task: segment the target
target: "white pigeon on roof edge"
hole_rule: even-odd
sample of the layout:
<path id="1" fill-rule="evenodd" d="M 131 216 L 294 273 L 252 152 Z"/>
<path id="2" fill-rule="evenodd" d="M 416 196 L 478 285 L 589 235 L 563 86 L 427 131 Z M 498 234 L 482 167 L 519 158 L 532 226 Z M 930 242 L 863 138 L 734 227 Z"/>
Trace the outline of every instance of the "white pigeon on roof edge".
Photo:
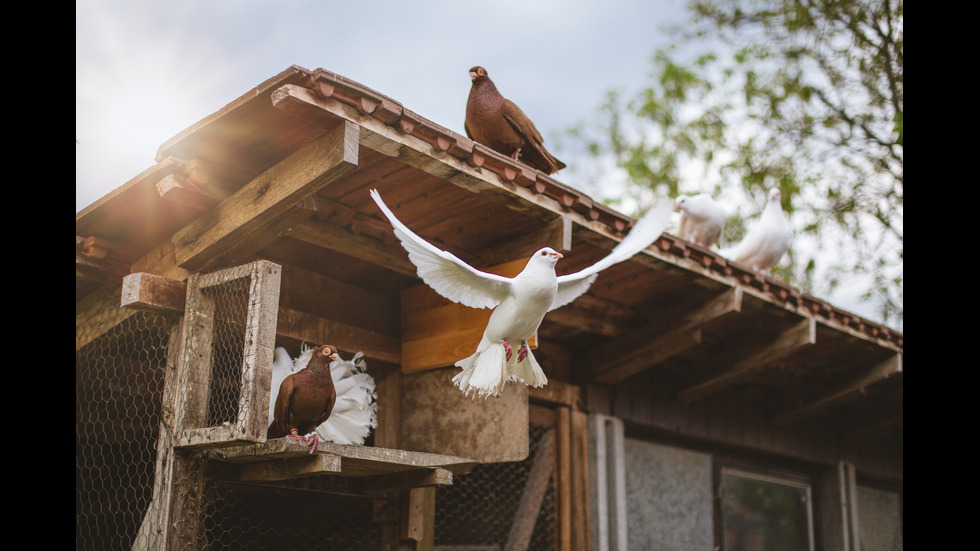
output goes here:
<path id="1" fill-rule="evenodd" d="M 741 241 L 735 246 L 719 252 L 723 256 L 747 267 L 761 274 L 767 274 L 779 261 L 788 249 L 792 238 L 792 233 L 787 219 L 782 209 L 780 201 L 780 191 L 776 188 L 772 188 L 768 191 L 767 204 L 760 216 L 749 229 Z"/>
<path id="2" fill-rule="evenodd" d="M 682 195 L 675 198 L 675 210 L 682 212 L 677 236 L 686 241 L 708 248 L 717 243 L 723 229 L 725 221 L 725 209 L 709 195 L 704 193 L 691 196 Z"/>
<path id="3" fill-rule="evenodd" d="M 535 387 L 547 385 L 547 378 L 525 342 L 538 328 L 546 313 L 571 302 L 587 291 L 603 269 L 628 259 L 654 242 L 668 224 L 672 208 L 669 202 L 661 201 L 633 226 L 630 232 L 608 255 L 591 266 L 573 274 L 556 276 L 555 263 L 564 256 L 547 246 L 534 253 L 521 273 L 510 278 L 477 270 L 454 255 L 432 245 L 417 235 L 395 217 L 375 189 L 371 189 L 371 196 L 393 227 L 395 233 L 424 282 L 446 299 L 474 308 L 494 308 L 475 354 L 454 363 L 462 369 L 452 380 L 467 396 L 497 396 L 509 379 Z M 512 346 L 518 342 L 521 348 L 515 353 Z"/>

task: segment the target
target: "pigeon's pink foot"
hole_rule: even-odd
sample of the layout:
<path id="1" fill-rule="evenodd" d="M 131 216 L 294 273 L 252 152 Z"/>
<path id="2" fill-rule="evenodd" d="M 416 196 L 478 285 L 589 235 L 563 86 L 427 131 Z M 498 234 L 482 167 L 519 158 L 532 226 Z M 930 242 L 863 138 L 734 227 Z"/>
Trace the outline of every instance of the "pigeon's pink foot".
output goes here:
<path id="1" fill-rule="evenodd" d="M 502 343 L 502 344 L 505 350 L 506 356 L 506 360 L 509 361 L 513 353 L 513 351 L 511 345 L 505 339 Z"/>
<path id="2" fill-rule="evenodd" d="M 296 438 L 297 442 L 305 445 L 309 445 L 309 444 L 304 436 L 298 434 L 296 429 L 294 429 L 290 432 L 292 433 L 286 436 L 289 437 Z"/>
<path id="3" fill-rule="evenodd" d="M 518 352 L 518 362 L 522 362 L 527 356 L 529 351 L 528 346 L 526 341 L 522 341 L 521 346 Z"/>
<path id="4" fill-rule="evenodd" d="M 312 436 L 308 441 L 307 446 L 311 446 L 310 455 L 317 451 L 319 442 L 318 435 L 314 432 Z"/>
<path id="5" fill-rule="evenodd" d="M 510 156 L 513 160 L 519 160 L 521 149 L 519 148 L 513 152 Z"/>

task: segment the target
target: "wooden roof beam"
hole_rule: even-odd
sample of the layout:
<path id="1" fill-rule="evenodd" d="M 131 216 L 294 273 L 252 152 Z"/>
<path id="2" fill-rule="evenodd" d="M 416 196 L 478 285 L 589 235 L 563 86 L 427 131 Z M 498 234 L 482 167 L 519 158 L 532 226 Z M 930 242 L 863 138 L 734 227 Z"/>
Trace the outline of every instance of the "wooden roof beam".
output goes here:
<path id="1" fill-rule="evenodd" d="M 387 246 L 381 241 L 367 234 L 356 234 L 343 228 L 327 222 L 311 219 L 288 230 L 285 235 L 289 237 L 312 245 L 331 250 L 381 266 L 401 274 L 417 277 L 416 267 L 409 260 L 407 254 L 400 246 Z"/>
<path id="2" fill-rule="evenodd" d="M 865 394 L 868 387 L 889 379 L 894 376 L 902 373 L 902 353 L 897 353 L 882 361 L 871 366 L 841 385 L 800 407 L 782 413 L 774 417 L 773 423 L 778 426 L 783 426 L 792 424 L 826 412 L 833 407 L 843 402 L 856 398 Z"/>
<path id="3" fill-rule="evenodd" d="M 276 336 L 298 342 L 330 343 L 345 351 L 352 352 L 363 352 L 365 357 L 396 364 L 401 362 L 401 341 L 397 338 L 334 321 L 281 306 L 278 308 Z M 186 282 L 162 277 L 146 273 L 133 273 L 124 278 L 119 304 L 126 315 L 133 311 L 149 311 L 161 313 L 183 313 L 186 293 Z"/>
<path id="4" fill-rule="evenodd" d="M 212 207 L 228 195 L 227 192 L 223 197 L 210 194 L 204 189 L 189 178 L 173 172 L 157 182 L 156 187 L 158 194 L 163 198 L 198 211 L 205 211 Z"/>
<path id="5" fill-rule="evenodd" d="M 176 264 L 185 269 L 198 271 L 253 254 L 279 237 L 280 233 L 297 222 L 296 218 L 311 217 L 316 211 L 315 201 L 307 208 L 301 208 L 319 189 L 356 167 L 358 160 L 358 125 L 348 122 L 340 122 L 327 130 L 319 137 L 252 180 L 223 201 L 177 232 L 172 239 Z"/>
<path id="6" fill-rule="evenodd" d="M 506 263 L 519 258 L 528 258 L 541 247 L 548 246 L 560 252 L 572 251 L 572 220 L 566 216 L 559 216 L 546 223 L 541 229 L 535 231 L 534 238 L 530 240 L 525 236 L 520 236 L 505 243 L 493 246 L 491 250 L 482 252 L 479 256 L 479 265 L 490 266 Z"/>
<path id="7" fill-rule="evenodd" d="M 681 391 L 677 395 L 679 402 L 688 403 L 708 397 L 746 379 L 770 363 L 816 343 L 816 320 L 811 317 L 806 317 L 790 327 L 781 331 L 769 342 L 747 356 L 736 361 L 721 373 Z"/>
<path id="8" fill-rule="evenodd" d="M 700 304 L 682 306 L 660 315 L 652 322 L 592 348 L 590 352 L 590 370 L 594 381 L 609 384 L 616 383 L 700 343 L 701 339 L 701 326 L 724 315 L 741 312 L 742 292 L 741 287 L 733 287 Z"/>

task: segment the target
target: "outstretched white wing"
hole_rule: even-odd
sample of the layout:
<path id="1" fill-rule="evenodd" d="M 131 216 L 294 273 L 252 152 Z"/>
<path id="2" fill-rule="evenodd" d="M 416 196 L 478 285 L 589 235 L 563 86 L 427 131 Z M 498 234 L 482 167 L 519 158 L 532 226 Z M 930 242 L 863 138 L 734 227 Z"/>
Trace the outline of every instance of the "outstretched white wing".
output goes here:
<path id="1" fill-rule="evenodd" d="M 602 270 L 630 258 L 650 245 L 659 237 L 668 225 L 672 210 L 672 205 L 667 201 L 660 201 L 655 205 L 634 226 L 629 233 L 608 255 L 591 266 L 573 274 L 569 274 L 558 277 L 558 292 L 550 310 L 556 309 L 574 300 L 587 291 Z"/>
<path id="2" fill-rule="evenodd" d="M 409 254 L 409 258 L 416 267 L 418 274 L 424 282 L 441 295 L 450 300 L 474 308 L 493 308 L 510 293 L 511 279 L 477 270 L 450 253 L 432 245 L 413 232 L 399 220 L 395 216 L 383 201 L 377 191 L 372 188 L 370 195 L 393 226 L 395 234 Z"/>

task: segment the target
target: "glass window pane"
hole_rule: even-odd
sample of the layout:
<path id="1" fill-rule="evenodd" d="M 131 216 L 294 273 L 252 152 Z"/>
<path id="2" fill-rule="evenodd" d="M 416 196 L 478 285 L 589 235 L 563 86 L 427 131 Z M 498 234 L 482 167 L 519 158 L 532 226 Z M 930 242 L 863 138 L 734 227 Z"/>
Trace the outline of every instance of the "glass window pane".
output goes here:
<path id="1" fill-rule="evenodd" d="M 722 508 L 725 551 L 810 551 L 812 547 L 810 489 L 808 485 L 792 481 L 723 469 L 722 474 Z"/>

